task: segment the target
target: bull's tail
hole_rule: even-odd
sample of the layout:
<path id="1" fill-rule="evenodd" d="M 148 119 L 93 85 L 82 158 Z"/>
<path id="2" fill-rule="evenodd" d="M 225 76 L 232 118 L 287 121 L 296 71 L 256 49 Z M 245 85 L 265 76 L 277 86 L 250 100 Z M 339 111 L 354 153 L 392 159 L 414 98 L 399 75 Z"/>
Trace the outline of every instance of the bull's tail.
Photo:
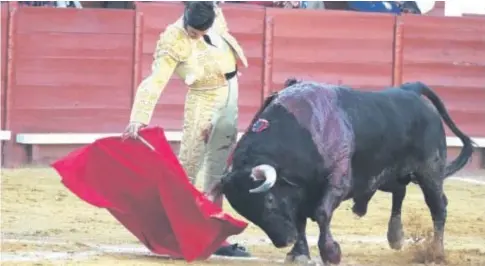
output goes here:
<path id="1" fill-rule="evenodd" d="M 471 157 L 473 152 L 473 142 L 470 137 L 465 134 L 458 128 L 449 115 L 443 103 L 439 97 L 433 92 L 431 88 L 421 82 L 415 82 L 411 83 L 407 83 L 402 85 L 403 90 L 412 91 L 420 95 L 426 96 L 433 104 L 439 113 L 445 123 L 451 130 L 463 143 L 463 147 L 458 157 L 447 165 L 445 171 L 445 178 L 455 173 L 459 170 L 464 167 Z"/>

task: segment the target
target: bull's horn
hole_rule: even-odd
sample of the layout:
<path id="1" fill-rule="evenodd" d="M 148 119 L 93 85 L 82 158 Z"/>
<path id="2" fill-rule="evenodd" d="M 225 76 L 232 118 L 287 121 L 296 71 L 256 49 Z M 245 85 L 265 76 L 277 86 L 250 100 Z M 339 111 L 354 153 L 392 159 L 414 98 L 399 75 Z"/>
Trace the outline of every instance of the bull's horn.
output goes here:
<path id="1" fill-rule="evenodd" d="M 261 179 L 260 175 L 254 173 L 260 171 L 263 175 L 265 179 L 264 183 L 259 186 L 259 187 L 252 189 L 249 190 L 250 193 L 259 193 L 268 191 L 269 189 L 273 187 L 276 182 L 277 176 L 277 174 L 275 168 L 269 165 L 264 164 L 255 167 L 252 169 L 251 178 L 254 180 L 259 180 Z"/>

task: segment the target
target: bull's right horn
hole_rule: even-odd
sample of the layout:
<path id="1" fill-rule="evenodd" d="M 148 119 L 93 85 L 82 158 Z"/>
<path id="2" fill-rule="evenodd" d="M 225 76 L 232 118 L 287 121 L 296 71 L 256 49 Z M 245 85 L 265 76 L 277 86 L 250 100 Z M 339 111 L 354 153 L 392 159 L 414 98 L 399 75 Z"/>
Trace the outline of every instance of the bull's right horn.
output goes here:
<path id="1" fill-rule="evenodd" d="M 276 182 L 277 176 L 277 174 L 275 168 L 271 166 L 266 164 L 262 164 L 253 168 L 251 174 L 251 178 L 256 181 L 262 179 L 261 176 L 264 176 L 264 183 L 259 186 L 259 187 L 252 189 L 249 190 L 250 193 L 258 193 L 265 192 L 272 188 Z"/>

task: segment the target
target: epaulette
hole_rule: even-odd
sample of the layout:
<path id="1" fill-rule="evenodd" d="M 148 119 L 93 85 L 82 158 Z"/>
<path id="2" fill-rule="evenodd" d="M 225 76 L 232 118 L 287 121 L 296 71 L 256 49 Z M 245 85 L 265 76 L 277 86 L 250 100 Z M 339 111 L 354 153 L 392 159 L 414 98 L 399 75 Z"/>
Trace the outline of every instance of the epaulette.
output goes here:
<path id="1" fill-rule="evenodd" d="M 183 29 L 178 27 L 174 25 L 169 25 L 164 32 L 160 34 L 160 38 L 157 42 L 157 44 L 154 56 L 156 58 L 166 53 L 173 57 L 173 58 L 179 62 L 183 62 L 187 60 L 190 56 L 192 51 L 189 36 L 185 33 Z"/>

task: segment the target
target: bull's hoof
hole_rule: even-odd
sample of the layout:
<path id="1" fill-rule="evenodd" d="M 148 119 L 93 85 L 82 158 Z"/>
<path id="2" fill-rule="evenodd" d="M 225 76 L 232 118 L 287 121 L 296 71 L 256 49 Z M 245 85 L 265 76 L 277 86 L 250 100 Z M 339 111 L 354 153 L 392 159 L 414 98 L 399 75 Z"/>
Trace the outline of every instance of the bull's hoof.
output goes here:
<path id="1" fill-rule="evenodd" d="M 219 248 L 219 249 L 215 251 L 214 255 L 229 257 L 251 257 L 251 254 L 243 247 L 237 244 L 231 244 L 233 245 L 223 246 Z"/>
<path id="2" fill-rule="evenodd" d="M 296 255 L 294 254 L 287 254 L 287 255 L 285 259 L 285 264 L 307 265 L 309 266 L 312 265 L 316 265 L 315 262 L 311 261 L 311 259 L 309 256 L 301 254 Z"/>
<path id="3" fill-rule="evenodd" d="M 430 253 L 432 256 L 432 261 L 436 263 L 441 263 L 445 262 L 445 254 L 444 247 L 442 242 L 438 240 L 435 240 L 431 245 L 431 250 L 427 253 Z"/>
<path id="4" fill-rule="evenodd" d="M 402 247 L 404 243 L 404 235 L 402 223 L 400 217 L 391 217 L 388 226 L 387 238 L 390 247 L 395 250 L 400 250 Z"/>
<path id="5" fill-rule="evenodd" d="M 341 251 L 340 246 L 337 242 L 333 241 L 335 242 L 328 242 L 324 245 L 323 250 L 321 247 L 320 249 L 320 254 L 323 262 L 325 263 L 340 264 L 341 260 Z"/>

